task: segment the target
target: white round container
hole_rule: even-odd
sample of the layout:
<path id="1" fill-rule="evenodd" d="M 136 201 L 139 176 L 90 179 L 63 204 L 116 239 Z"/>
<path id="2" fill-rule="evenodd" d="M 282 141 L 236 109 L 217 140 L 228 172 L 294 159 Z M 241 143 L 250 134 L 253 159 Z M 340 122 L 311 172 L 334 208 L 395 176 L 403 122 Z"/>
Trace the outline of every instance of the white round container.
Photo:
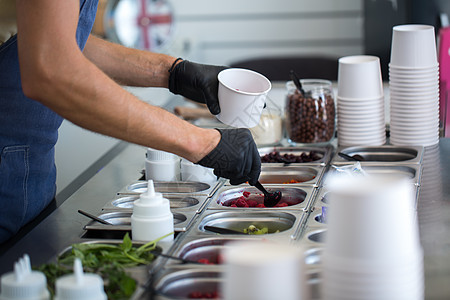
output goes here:
<path id="1" fill-rule="evenodd" d="M 149 180 L 151 179 L 155 181 L 178 181 L 180 177 L 180 158 L 176 155 L 168 152 L 147 148 L 147 157 L 145 163 L 145 171 L 146 179 Z"/>
<path id="2" fill-rule="evenodd" d="M 181 180 L 184 181 L 207 182 L 213 182 L 217 180 L 217 176 L 213 172 L 213 168 L 207 168 L 197 164 L 195 164 L 185 159 L 181 159 Z"/>

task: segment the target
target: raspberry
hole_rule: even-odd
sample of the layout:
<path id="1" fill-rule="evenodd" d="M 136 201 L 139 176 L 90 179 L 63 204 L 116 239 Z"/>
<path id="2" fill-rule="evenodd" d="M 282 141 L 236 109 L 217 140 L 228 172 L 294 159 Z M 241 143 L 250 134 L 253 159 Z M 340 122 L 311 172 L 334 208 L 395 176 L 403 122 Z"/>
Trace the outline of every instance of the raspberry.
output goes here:
<path id="1" fill-rule="evenodd" d="M 202 258 L 197 261 L 198 262 L 204 264 L 214 264 L 212 263 L 206 258 Z"/>
<path id="2" fill-rule="evenodd" d="M 232 205 L 229 206 L 231 207 L 237 207 L 237 205 L 236 204 L 232 204 Z"/>
<path id="3" fill-rule="evenodd" d="M 246 205 L 248 206 L 245 200 L 244 200 L 240 198 L 239 198 L 236 203 L 236 206 L 239 207 L 245 207 Z"/>
<path id="4" fill-rule="evenodd" d="M 247 198 L 249 197 L 250 193 L 251 192 L 245 191 L 244 190 L 243 195 L 246 199 Z"/>
<path id="5" fill-rule="evenodd" d="M 197 291 L 193 291 L 195 292 L 191 292 L 188 297 L 194 299 L 199 299 L 203 297 L 201 296 L 203 296 L 201 292 Z"/>
<path id="6" fill-rule="evenodd" d="M 251 207 L 256 207 L 258 205 L 257 201 L 253 200 L 247 200 L 248 206 Z"/>
<path id="7" fill-rule="evenodd" d="M 265 205 L 263 203 L 259 203 L 259 205 L 258 203 L 256 207 L 261 208 L 265 208 Z"/>

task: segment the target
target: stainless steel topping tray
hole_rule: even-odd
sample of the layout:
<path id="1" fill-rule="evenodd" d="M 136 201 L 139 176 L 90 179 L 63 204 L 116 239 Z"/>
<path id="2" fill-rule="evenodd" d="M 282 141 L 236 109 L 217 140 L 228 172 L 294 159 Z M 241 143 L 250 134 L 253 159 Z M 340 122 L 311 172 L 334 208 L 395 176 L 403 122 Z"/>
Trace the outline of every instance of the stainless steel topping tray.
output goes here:
<path id="1" fill-rule="evenodd" d="M 175 182 L 154 182 L 155 191 L 165 194 L 169 194 L 173 193 L 178 194 L 180 193 L 185 194 L 191 194 L 211 196 L 214 192 L 218 182 L 212 184 L 208 183 L 198 182 L 189 182 L 177 181 Z M 119 194 L 128 193 L 132 193 L 141 194 L 147 190 L 147 181 L 138 181 L 130 184 L 125 187 L 119 191 Z"/>
<path id="2" fill-rule="evenodd" d="M 412 164 L 394 165 L 385 163 L 371 164 L 366 164 L 361 164 L 361 168 L 370 175 L 385 175 L 389 174 L 391 176 L 405 177 L 410 179 L 412 183 L 416 185 L 420 185 L 422 173 L 422 168 L 421 164 Z M 322 183 L 326 183 L 326 176 L 331 176 L 337 170 L 333 167 L 330 167 Z"/>
<path id="3" fill-rule="evenodd" d="M 321 165 L 310 166 L 296 164 L 296 166 L 282 167 L 284 166 L 272 166 L 272 164 L 263 164 L 260 175 L 259 180 L 263 185 L 278 185 L 283 184 L 289 186 L 301 185 L 308 184 L 316 186 L 320 184 L 323 175 L 325 171 L 325 167 Z M 288 183 L 292 180 L 299 181 L 295 183 Z M 225 183 L 225 185 L 231 185 L 228 180 Z M 249 185 L 245 183 L 244 185 Z"/>
<path id="4" fill-rule="evenodd" d="M 263 156 L 271 152 L 276 151 L 280 152 L 281 155 L 288 154 L 300 155 L 305 152 L 308 154 L 312 151 L 317 152 L 321 157 L 321 159 L 315 161 L 302 163 L 294 163 L 288 164 L 289 166 L 302 165 L 321 165 L 325 166 L 329 161 L 333 152 L 333 146 L 330 145 L 322 147 L 264 147 L 258 149 L 260 156 Z M 278 166 L 285 166 L 285 163 L 263 163 L 263 165 Z"/>
<path id="5" fill-rule="evenodd" d="M 392 146 L 386 145 L 384 146 L 358 146 L 346 148 L 340 148 L 336 153 L 332 159 L 331 164 L 345 164 L 354 163 L 354 161 L 350 161 L 343 158 L 338 155 L 339 152 L 352 156 L 357 154 L 363 157 L 365 159 L 360 163 L 365 164 L 375 164 L 386 163 L 398 165 L 401 164 L 420 164 L 423 158 L 424 148 L 421 146 Z"/>
<path id="6" fill-rule="evenodd" d="M 310 186 L 303 186 L 280 185 L 276 186 L 271 186 L 267 188 L 269 191 L 276 190 L 280 190 L 282 193 L 282 202 L 295 204 L 285 207 L 260 208 L 254 207 L 233 207 L 223 206 L 222 203 L 231 201 L 242 196 L 244 191 L 251 193 L 248 198 L 256 201 L 259 203 L 263 203 L 264 197 L 260 191 L 253 187 L 247 186 L 225 186 L 218 190 L 207 207 L 207 209 L 214 209 L 229 210 L 244 209 L 248 211 L 264 211 L 269 209 L 272 210 L 304 210 L 313 194 L 314 187 Z"/>
<path id="7" fill-rule="evenodd" d="M 164 194 L 164 197 L 170 201 L 170 206 L 171 210 L 178 212 L 186 211 L 190 212 L 194 211 L 198 213 L 204 202 L 209 198 L 205 195 L 175 194 Z M 104 205 L 103 210 L 110 210 L 131 211 L 133 210 L 134 202 L 140 197 L 139 194 L 117 194 L 113 200 L 109 201 Z"/>
<path id="8" fill-rule="evenodd" d="M 255 240 L 245 236 L 241 237 L 231 236 L 218 236 L 202 238 L 195 237 L 187 237 L 176 246 L 172 255 L 188 260 L 197 261 L 200 259 L 207 259 L 217 265 L 217 262 L 221 260 L 220 253 L 225 248 L 227 244 L 231 242 Z M 174 260 L 168 260 L 167 265 L 165 266 L 178 267 L 186 267 L 186 265 Z M 213 265 L 205 265 L 191 264 L 190 267 L 203 267 L 215 266 Z M 260 236 L 260 241 L 264 240 L 264 236 Z"/>
<path id="9" fill-rule="evenodd" d="M 216 270 L 188 269 L 180 270 L 175 271 L 163 272 L 160 277 L 157 278 L 154 284 L 154 288 L 156 292 L 156 296 L 155 299 L 189 299 L 189 294 L 194 292 L 211 293 L 218 292 L 222 278 L 222 271 L 218 269 Z"/>
<path id="10" fill-rule="evenodd" d="M 107 225 L 101 224 L 95 221 L 90 222 L 83 228 L 86 230 L 115 231 L 131 231 L 131 216 L 132 212 L 128 211 L 104 211 L 96 216 L 115 225 Z M 193 220 L 196 212 L 173 212 L 174 218 L 174 230 L 178 232 L 183 232 L 187 230 L 190 224 Z"/>
<path id="11" fill-rule="evenodd" d="M 190 293 L 195 292 L 210 293 L 219 292 L 220 297 L 220 286 L 222 285 L 223 277 L 223 269 L 219 267 L 215 269 L 211 268 L 203 269 L 174 269 L 168 268 L 163 270 L 159 275 L 154 282 L 154 290 L 156 291 L 154 299 L 158 300 L 179 299 L 188 299 Z M 319 299 L 319 286 L 320 280 L 317 272 L 306 271 L 306 279 L 309 284 L 305 287 L 311 291 L 305 293 L 310 295 L 311 299 Z M 300 279 L 299 280 L 299 284 L 301 284 Z"/>
<path id="12" fill-rule="evenodd" d="M 258 238 L 263 237 L 267 239 L 271 239 L 289 241 L 294 238 L 298 228 L 303 221 L 306 215 L 303 211 L 294 211 L 284 212 L 267 209 L 264 211 L 248 211 L 239 209 L 234 211 L 226 210 L 206 210 L 196 220 L 192 225 L 191 230 L 186 234 L 191 235 L 198 235 L 203 237 L 217 235 L 204 229 L 204 225 L 222 227 L 242 231 L 252 225 L 254 225 L 259 228 L 268 227 L 270 234 L 260 235 L 219 235 L 222 236 L 233 236 L 253 238 Z M 275 233 L 278 229 L 280 231 Z"/>

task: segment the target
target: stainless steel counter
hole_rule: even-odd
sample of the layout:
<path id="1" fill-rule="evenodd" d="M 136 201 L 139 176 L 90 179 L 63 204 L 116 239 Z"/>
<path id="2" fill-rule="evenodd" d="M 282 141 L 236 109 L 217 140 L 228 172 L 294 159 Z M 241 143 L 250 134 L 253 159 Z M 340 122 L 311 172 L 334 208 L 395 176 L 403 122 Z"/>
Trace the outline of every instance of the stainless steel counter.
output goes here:
<path id="1" fill-rule="evenodd" d="M 80 209 L 93 213 L 98 213 L 106 202 L 110 201 L 118 190 L 141 177 L 141 171 L 144 166 L 145 148 L 129 144 L 124 144 L 124 149 L 102 168 L 79 189 L 63 203 L 50 215 L 0 257 L 0 274 L 13 270 L 13 263 L 26 252 L 30 255 L 32 264 L 39 264 L 47 262 L 70 244 L 82 241 L 83 227 L 90 220 L 76 212 Z M 418 212 L 422 243 L 425 253 L 425 273 L 426 299 L 450 299 L 450 139 L 441 139 L 439 147 L 427 148 L 425 152 L 423 174 L 419 197 Z"/>

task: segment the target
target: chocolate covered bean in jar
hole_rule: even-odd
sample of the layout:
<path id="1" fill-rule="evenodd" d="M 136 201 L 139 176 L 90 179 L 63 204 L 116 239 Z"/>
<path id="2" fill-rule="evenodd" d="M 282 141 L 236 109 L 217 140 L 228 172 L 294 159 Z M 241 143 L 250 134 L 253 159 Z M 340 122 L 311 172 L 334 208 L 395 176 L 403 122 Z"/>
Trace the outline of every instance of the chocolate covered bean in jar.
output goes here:
<path id="1" fill-rule="evenodd" d="M 285 111 L 287 138 L 291 144 L 299 144 L 322 143 L 330 141 L 333 138 L 335 130 L 335 104 L 331 81 L 318 79 L 300 79 L 304 94 L 298 90 L 295 84 L 291 81 L 287 82 L 287 93 Z"/>

